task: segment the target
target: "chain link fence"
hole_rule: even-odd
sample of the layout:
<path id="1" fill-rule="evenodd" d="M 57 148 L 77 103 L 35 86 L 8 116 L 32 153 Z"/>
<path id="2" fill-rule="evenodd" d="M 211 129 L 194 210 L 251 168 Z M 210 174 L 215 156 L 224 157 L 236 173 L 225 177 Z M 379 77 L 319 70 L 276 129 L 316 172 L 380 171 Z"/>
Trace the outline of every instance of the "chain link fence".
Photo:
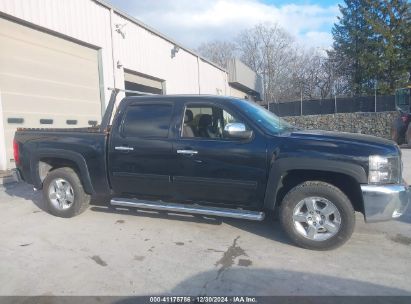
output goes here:
<path id="1" fill-rule="evenodd" d="M 322 115 L 327 114 L 346 113 L 369 112 L 380 112 L 395 111 L 395 95 L 381 95 L 379 96 L 365 96 L 345 98 L 337 98 L 317 100 L 303 100 L 279 103 L 269 103 L 269 110 L 281 117 L 288 116 Z"/>

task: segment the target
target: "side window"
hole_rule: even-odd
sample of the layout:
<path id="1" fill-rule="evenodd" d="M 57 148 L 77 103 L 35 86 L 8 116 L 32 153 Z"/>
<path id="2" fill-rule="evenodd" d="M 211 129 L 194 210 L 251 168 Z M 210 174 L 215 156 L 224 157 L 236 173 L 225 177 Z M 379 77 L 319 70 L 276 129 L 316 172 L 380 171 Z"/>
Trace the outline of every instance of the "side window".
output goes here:
<path id="1" fill-rule="evenodd" d="M 124 121 L 122 134 L 126 137 L 141 137 L 145 138 L 149 137 L 166 138 L 168 137 L 169 128 L 172 115 L 172 105 L 160 104 L 144 104 L 138 105 L 132 105 L 127 108 Z"/>
<path id="2" fill-rule="evenodd" d="M 224 140 L 224 127 L 229 123 L 242 122 L 230 113 L 220 107 L 214 106 L 205 106 L 191 105 L 186 107 L 184 118 L 184 121 L 181 134 L 183 138 L 194 138 L 217 139 Z"/>
<path id="3" fill-rule="evenodd" d="M 229 123 L 241 123 L 243 122 L 237 119 L 229 113 L 227 111 L 223 110 L 224 126 Z"/>

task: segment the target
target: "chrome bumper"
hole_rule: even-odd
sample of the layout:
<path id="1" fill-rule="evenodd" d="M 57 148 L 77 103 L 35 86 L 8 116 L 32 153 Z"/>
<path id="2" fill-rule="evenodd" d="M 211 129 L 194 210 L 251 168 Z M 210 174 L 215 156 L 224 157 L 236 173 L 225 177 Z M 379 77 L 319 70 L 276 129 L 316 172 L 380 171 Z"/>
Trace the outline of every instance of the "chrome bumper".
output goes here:
<path id="1" fill-rule="evenodd" d="M 394 185 L 361 185 L 364 205 L 364 214 L 366 222 L 375 222 L 388 220 L 399 217 L 406 211 L 410 198 L 410 190 L 406 184 L 398 184 Z"/>

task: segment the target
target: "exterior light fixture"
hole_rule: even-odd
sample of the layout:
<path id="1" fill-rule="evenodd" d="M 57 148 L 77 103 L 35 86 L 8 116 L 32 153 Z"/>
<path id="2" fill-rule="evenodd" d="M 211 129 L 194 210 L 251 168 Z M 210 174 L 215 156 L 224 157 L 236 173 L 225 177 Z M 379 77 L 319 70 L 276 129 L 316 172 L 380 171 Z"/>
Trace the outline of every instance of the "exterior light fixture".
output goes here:
<path id="1" fill-rule="evenodd" d="M 179 51 L 180 49 L 181 48 L 176 45 L 174 45 L 173 49 L 171 51 L 171 58 L 174 58 Z"/>
<path id="2" fill-rule="evenodd" d="M 125 37 L 126 34 L 124 29 L 127 25 L 127 23 L 123 23 L 125 24 L 115 24 L 115 31 L 119 33 L 122 37 L 122 38 L 126 38 Z"/>

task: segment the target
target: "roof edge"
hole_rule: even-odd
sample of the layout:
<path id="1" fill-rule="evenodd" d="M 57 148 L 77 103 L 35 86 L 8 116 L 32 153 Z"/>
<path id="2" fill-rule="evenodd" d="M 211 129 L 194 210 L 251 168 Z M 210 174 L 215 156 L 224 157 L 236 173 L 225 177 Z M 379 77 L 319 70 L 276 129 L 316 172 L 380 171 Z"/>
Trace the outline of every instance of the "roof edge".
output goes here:
<path id="1" fill-rule="evenodd" d="M 185 47 L 173 39 L 163 34 L 157 30 L 139 20 L 125 12 L 119 9 L 108 3 L 104 0 L 92 0 L 107 8 L 112 9 L 116 13 L 127 19 L 132 22 L 141 27 L 149 31 L 153 34 L 175 45 L 189 53 L 208 63 L 224 72 L 228 73 L 228 71 L 224 68 L 197 53 L 189 48 Z"/>

